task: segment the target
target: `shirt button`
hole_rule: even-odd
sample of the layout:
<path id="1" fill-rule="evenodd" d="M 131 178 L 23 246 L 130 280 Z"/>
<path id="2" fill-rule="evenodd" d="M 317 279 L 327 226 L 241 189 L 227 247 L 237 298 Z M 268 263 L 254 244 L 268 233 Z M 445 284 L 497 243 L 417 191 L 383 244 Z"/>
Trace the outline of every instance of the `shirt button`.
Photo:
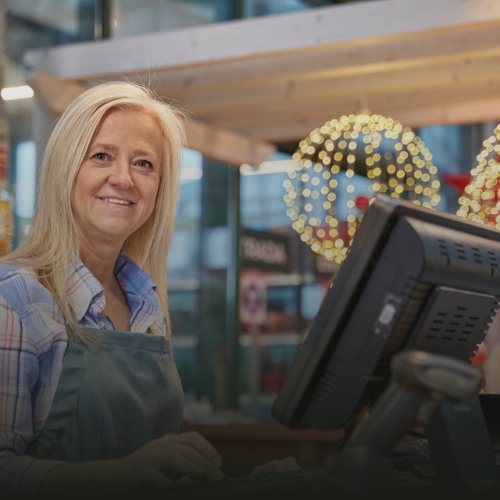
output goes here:
<path id="1" fill-rule="evenodd" d="M 101 320 L 98 324 L 99 328 L 104 328 L 104 324 Z"/>
<path id="2" fill-rule="evenodd" d="M 100 296 L 97 296 L 95 300 L 97 303 L 101 303 L 102 299 Z"/>

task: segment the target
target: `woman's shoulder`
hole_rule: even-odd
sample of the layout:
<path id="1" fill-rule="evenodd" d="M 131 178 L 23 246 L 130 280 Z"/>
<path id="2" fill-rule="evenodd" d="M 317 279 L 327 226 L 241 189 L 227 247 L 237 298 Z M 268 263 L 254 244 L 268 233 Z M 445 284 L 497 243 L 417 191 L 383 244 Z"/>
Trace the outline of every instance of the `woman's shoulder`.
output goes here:
<path id="1" fill-rule="evenodd" d="M 65 322 L 59 307 L 51 294 L 37 279 L 36 272 L 32 269 L 9 265 L 0 265 L 0 341 L 3 332 L 9 330 L 9 339 L 16 339 L 34 348 L 38 356 L 43 355 L 57 339 L 66 340 Z"/>
<path id="2" fill-rule="evenodd" d="M 55 302 L 51 294 L 37 279 L 36 273 L 33 269 L 21 267 L 13 265 L 0 265 L 0 296 L 4 298 L 20 318 L 24 315 L 23 310 L 29 309 L 33 306 L 36 307 L 42 304 L 52 306 Z"/>
<path id="3" fill-rule="evenodd" d="M 39 287 L 44 288 L 39 282 L 34 269 L 21 267 L 14 265 L 4 264 L 0 266 L 0 290 L 4 289 L 7 290 L 13 290 L 19 287 L 37 290 Z"/>
<path id="4" fill-rule="evenodd" d="M 8 264 L 0 264 L 0 282 L 6 280 L 16 277 L 14 276 L 33 277 L 36 281 L 36 273 L 34 269 L 21 267 L 19 266 Z"/>

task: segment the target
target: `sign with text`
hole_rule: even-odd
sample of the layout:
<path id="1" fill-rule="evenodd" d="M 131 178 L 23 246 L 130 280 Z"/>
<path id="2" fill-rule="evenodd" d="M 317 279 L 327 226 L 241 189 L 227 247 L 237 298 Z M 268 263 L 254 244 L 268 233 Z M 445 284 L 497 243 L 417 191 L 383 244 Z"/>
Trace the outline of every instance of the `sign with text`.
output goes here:
<path id="1" fill-rule="evenodd" d="M 281 235 L 267 232 L 243 229 L 243 234 L 240 240 L 240 253 L 243 267 L 248 268 L 253 268 L 262 270 L 288 273 L 290 270 L 290 262 L 289 237 L 285 235 Z"/>

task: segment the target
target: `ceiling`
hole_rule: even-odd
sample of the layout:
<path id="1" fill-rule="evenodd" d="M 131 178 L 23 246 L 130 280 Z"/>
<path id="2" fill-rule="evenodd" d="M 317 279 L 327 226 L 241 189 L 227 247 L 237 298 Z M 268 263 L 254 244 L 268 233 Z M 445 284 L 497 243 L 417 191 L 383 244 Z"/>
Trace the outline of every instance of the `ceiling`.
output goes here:
<path id="1" fill-rule="evenodd" d="M 181 107 L 205 126 L 227 131 L 252 140 L 257 144 L 287 142 L 301 139 L 328 120 L 367 109 L 374 113 L 390 116 L 411 127 L 442 123 L 469 123 L 500 120 L 500 3 L 496 0 L 382 0 L 375 2 L 357 2 L 319 8 L 304 12 L 244 20 L 100 42 L 79 44 L 28 53 L 24 62 L 35 72 L 49 75 L 75 91 L 103 81 L 125 79 L 146 83 Z M 60 112 L 66 105 L 69 98 L 53 106 Z"/>

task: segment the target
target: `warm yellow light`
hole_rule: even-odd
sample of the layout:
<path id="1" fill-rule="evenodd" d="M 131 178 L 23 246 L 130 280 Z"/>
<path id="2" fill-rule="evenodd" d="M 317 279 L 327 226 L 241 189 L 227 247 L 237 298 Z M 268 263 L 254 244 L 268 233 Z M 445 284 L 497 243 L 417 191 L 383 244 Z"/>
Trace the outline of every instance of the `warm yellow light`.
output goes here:
<path id="1" fill-rule="evenodd" d="M 498 208 L 500 207 L 498 187 L 498 174 L 499 168 L 497 155 L 500 150 L 500 124 L 495 128 L 493 136 L 483 142 L 484 149 L 476 158 L 478 163 L 471 171 L 472 180 L 470 184 L 464 188 L 465 195 L 459 198 L 460 209 L 457 212 L 457 215 L 475 222 L 488 225 L 500 229 L 498 222 Z"/>
<path id="2" fill-rule="evenodd" d="M 328 259 L 340 262 L 345 258 L 357 227 L 363 216 L 363 201 L 357 200 L 358 194 L 351 180 L 357 174 L 364 175 L 371 180 L 370 191 L 385 193 L 395 198 L 403 198 L 427 207 L 435 206 L 441 200 L 437 193 L 440 186 L 435 177 L 437 170 L 431 162 L 432 157 L 421 139 L 408 127 L 404 129 L 399 122 L 374 114 L 353 114 L 332 120 L 315 130 L 301 142 L 293 158 L 303 172 L 288 170 L 289 179 L 299 178 L 302 183 L 299 188 L 293 183 L 284 185 L 289 201 L 286 206 L 294 206 L 287 214 L 292 222 L 292 226 L 313 249 Z M 343 197 L 338 191 L 342 185 L 335 178 L 342 168 L 348 181 Z M 334 217 L 337 213 L 339 200 L 348 211 L 342 224 Z M 482 183 L 493 187 L 493 177 L 484 177 Z M 386 151 L 388 141 L 392 142 L 392 151 Z M 487 164 L 486 158 L 482 157 L 482 170 Z M 488 142 L 488 148 L 493 151 L 493 143 Z M 310 217 L 314 211 L 316 217 Z M 327 231 L 322 228 L 329 227 Z"/>

